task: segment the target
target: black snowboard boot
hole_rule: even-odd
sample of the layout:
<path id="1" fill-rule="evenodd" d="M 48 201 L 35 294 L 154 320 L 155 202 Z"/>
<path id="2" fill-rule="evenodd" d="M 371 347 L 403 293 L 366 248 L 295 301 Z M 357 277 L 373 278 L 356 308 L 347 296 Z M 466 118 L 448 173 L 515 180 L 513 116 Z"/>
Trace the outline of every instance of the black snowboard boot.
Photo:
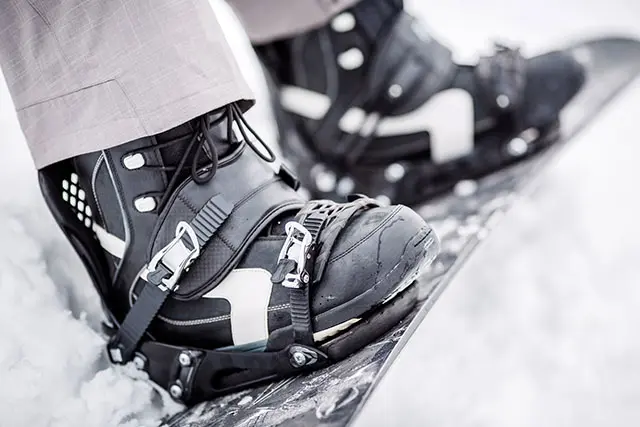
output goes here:
<path id="1" fill-rule="evenodd" d="M 325 27 L 292 38 L 255 47 L 273 84 L 273 102 L 279 124 L 282 150 L 298 173 L 303 184 L 317 197 L 341 198 L 353 192 L 367 194 L 382 200 L 412 205 L 451 187 L 459 180 L 478 177 L 539 151 L 557 138 L 559 112 L 579 90 L 584 80 L 583 68 L 568 52 L 557 51 L 526 59 L 517 50 L 497 44 L 493 56 L 481 58 L 476 66 L 462 66 L 453 62 L 451 52 L 428 34 L 414 18 L 404 11 L 402 0 L 363 0 L 354 7 L 338 15 Z"/>
<path id="2" fill-rule="evenodd" d="M 360 197 L 343 204 L 324 200 L 304 202 L 295 190 L 298 182 L 284 167 L 272 167 L 277 159 L 245 122 L 238 104 L 232 104 L 156 136 L 143 138 L 104 151 L 83 155 L 45 168 L 39 173 L 43 194 L 56 219 L 89 270 L 110 319 L 108 353 L 114 364 L 132 361 L 175 398 L 190 404 L 260 382 L 322 367 L 352 353 L 397 324 L 415 305 L 417 290 L 411 284 L 438 251 L 438 240 L 427 224 L 409 208 L 401 206 L 381 207 L 375 200 Z"/>

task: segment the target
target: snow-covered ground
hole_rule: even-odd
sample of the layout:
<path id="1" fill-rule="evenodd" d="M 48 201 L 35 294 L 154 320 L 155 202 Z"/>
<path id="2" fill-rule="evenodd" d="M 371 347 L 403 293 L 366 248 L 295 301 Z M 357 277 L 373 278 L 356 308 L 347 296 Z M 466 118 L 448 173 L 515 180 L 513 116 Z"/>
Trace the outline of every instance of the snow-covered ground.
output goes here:
<path id="1" fill-rule="evenodd" d="M 639 425 L 640 413 L 640 341 L 634 327 L 640 323 L 640 290 L 635 287 L 639 277 L 640 231 L 636 225 L 640 212 L 636 187 L 640 179 L 636 126 L 640 104 L 640 82 L 571 147 L 543 178 L 537 192 L 517 206 L 455 280 L 418 331 L 365 410 L 361 425 L 539 426 Z M 35 175 L 4 84 L 0 80 L 0 237 L 0 427 L 155 425 L 161 417 L 180 409 L 143 380 L 132 379 L 126 369 L 110 367 L 102 354 L 103 340 L 97 331 L 101 314 L 97 299 L 80 264 L 52 220 L 40 196 Z M 433 30 L 464 57 L 485 46 L 489 36 L 526 41 L 529 53 L 585 35 L 615 32 L 640 35 L 640 4 L 634 0 L 584 1 L 464 0 L 432 1 L 412 0 L 409 5 L 426 20 Z M 246 43 L 236 25 L 221 11 L 243 64 L 251 62 Z M 252 115 L 266 132 L 271 132 L 263 101 Z M 248 72 L 260 95 L 264 94 L 256 72 Z"/>

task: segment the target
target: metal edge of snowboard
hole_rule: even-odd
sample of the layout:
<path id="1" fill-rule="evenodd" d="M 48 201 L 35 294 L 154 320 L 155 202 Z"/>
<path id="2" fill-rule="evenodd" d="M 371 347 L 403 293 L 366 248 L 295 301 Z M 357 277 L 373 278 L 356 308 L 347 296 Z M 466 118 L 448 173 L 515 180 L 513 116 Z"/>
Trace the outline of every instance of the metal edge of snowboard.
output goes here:
<path id="1" fill-rule="evenodd" d="M 571 124 L 572 128 L 561 136 L 561 140 L 538 156 L 490 176 L 494 178 L 512 174 L 505 180 L 514 179 L 515 175 L 527 177 L 521 182 L 512 183 L 508 191 L 510 198 L 502 205 L 492 210 L 483 222 L 485 232 L 481 235 L 477 233 L 465 239 L 461 249 L 454 256 L 454 260 L 449 263 L 440 274 L 436 273 L 420 279 L 420 286 L 428 285 L 426 293 L 417 307 L 402 324 L 371 345 L 381 343 L 391 345 L 391 350 L 387 352 L 382 363 L 376 371 L 371 381 L 365 382 L 366 390 L 361 394 L 343 397 L 344 401 L 336 409 L 336 403 L 331 410 L 336 412 L 323 419 L 315 418 L 315 425 L 330 426 L 346 426 L 352 422 L 365 405 L 372 392 L 436 301 L 473 252 L 495 226 L 500 218 L 513 206 L 515 201 L 533 190 L 543 170 L 552 165 L 559 150 L 563 149 L 568 141 L 592 125 L 592 119 L 603 111 L 611 101 L 635 80 L 640 73 L 640 42 L 623 38 L 605 40 L 632 44 L 638 49 L 638 53 L 625 69 L 627 78 L 621 80 L 614 90 L 608 91 L 600 98 L 592 102 L 598 106 Z M 165 421 L 163 425 L 168 427 L 189 426 L 237 425 L 261 425 L 267 414 L 248 414 L 242 416 L 243 406 L 252 407 L 251 403 L 258 403 L 285 390 L 297 380 L 304 381 L 304 377 L 295 377 L 260 388 L 261 392 L 255 399 L 250 396 L 251 390 L 220 399 L 219 409 L 229 411 L 220 419 L 206 417 L 202 420 L 197 420 L 198 414 L 203 415 L 216 409 L 206 403 L 187 410 Z M 307 423 L 308 419 L 302 415 L 283 419 L 277 425 L 290 426 L 312 425 Z M 424 215 L 424 208 L 457 199 L 455 195 L 445 195 L 417 208 L 420 213 Z M 567 48 L 576 50 L 588 43 L 603 43 L 602 38 L 575 44 Z M 580 103 L 579 96 L 570 105 Z M 259 412 L 269 408 L 255 408 Z M 332 370 L 330 366 L 327 370 L 331 374 Z M 309 374 L 319 376 L 318 372 Z M 233 406 L 235 398 L 237 406 Z M 184 420 L 189 424 L 181 424 Z M 390 339 L 390 335 L 397 337 Z"/>

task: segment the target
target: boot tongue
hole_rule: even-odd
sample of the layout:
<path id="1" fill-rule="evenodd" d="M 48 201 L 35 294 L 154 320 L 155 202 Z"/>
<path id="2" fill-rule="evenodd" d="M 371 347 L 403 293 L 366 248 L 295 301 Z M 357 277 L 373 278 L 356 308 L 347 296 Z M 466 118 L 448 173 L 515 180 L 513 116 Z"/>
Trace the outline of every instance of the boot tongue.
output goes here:
<path id="1" fill-rule="evenodd" d="M 167 166 L 177 166 L 181 161 L 193 137 L 201 131 L 200 118 L 197 118 L 157 135 L 156 140 L 162 147 L 158 149 L 164 165 Z M 225 157 L 231 150 L 232 146 L 227 142 L 226 129 L 226 119 L 220 123 L 210 128 L 208 131 L 212 138 L 219 159 Z M 186 160 L 182 169 L 174 172 L 179 174 L 178 180 L 182 181 L 190 175 L 194 156 L 199 156 L 199 167 L 203 167 L 211 163 L 211 157 L 214 153 L 208 153 L 208 148 L 203 147 L 198 149 L 193 148 Z M 210 124 L 219 114 L 208 114 L 208 120 Z M 168 179 L 172 179 L 172 172 L 168 172 Z M 181 142 L 169 143 L 169 142 L 178 140 Z"/>

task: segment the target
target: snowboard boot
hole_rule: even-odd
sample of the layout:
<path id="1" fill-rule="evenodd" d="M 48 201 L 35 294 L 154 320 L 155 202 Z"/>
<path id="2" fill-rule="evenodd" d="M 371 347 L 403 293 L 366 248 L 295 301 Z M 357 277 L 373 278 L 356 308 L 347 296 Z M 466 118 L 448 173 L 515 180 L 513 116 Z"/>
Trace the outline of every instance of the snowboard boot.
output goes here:
<path id="1" fill-rule="evenodd" d="M 273 153 L 247 124 L 238 105 L 232 104 L 153 137 L 146 137 L 112 148 L 63 161 L 39 171 L 41 188 L 53 215 L 82 259 L 98 290 L 109 318 L 108 355 L 114 364 L 132 361 L 177 400 L 191 404 L 265 381 L 323 367 L 356 351 L 401 321 L 415 305 L 418 290 L 412 284 L 423 268 L 432 261 L 438 250 L 438 239 L 419 215 L 405 206 L 382 207 L 374 200 L 358 196 L 341 205 L 327 200 L 304 202 L 296 191 L 297 181 L 284 167 L 277 167 Z"/>
<path id="2" fill-rule="evenodd" d="M 497 44 L 492 56 L 483 57 L 474 66 L 454 64 L 450 50 L 431 37 L 419 23 L 405 11 L 401 0 L 363 0 L 352 8 L 338 15 L 325 27 L 291 38 L 255 47 L 272 84 L 274 108 L 279 126 L 282 150 L 297 172 L 303 185 L 316 197 L 339 199 L 350 193 L 364 193 L 382 200 L 412 205 L 450 188 L 459 180 L 480 177 L 539 151 L 557 140 L 559 113 L 579 90 L 584 80 L 584 70 L 569 52 L 557 51 L 526 59 L 515 49 Z"/>

